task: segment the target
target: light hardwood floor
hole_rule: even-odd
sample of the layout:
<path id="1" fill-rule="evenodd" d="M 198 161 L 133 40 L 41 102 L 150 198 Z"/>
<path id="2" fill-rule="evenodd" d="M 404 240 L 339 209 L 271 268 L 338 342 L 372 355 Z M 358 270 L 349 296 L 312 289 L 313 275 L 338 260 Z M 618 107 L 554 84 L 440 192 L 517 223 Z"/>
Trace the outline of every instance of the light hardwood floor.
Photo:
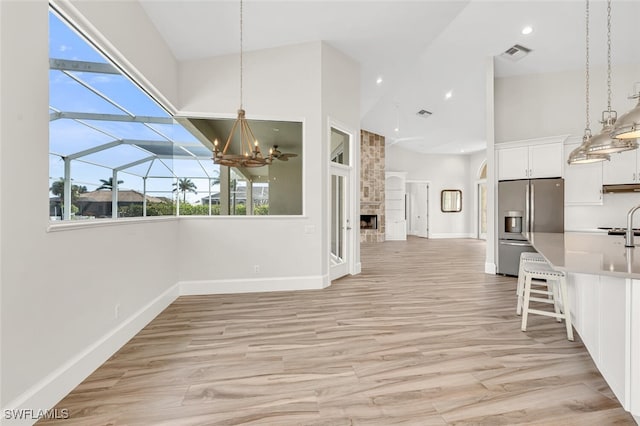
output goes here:
<path id="1" fill-rule="evenodd" d="M 546 317 L 531 315 L 527 333 L 520 332 L 520 318 L 515 315 L 515 279 L 484 274 L 484 243 L 476 240 L 431 240 L 412 238 L 406 241 L 362 245 L 362 274 L 337 280 L 328 290 L 312 291 L 182 297 L 177 300 L 56 406 L 69 409 L 71 419 L 57 421 L 62 425 L 221 425 L 244 424 L 292 425 L 406 424 L 427 425 L 463 424 L 634 425 L 632 417 L 623 410 L 595 366 L 577 335 L 576 342 L 568 342 L 564 325 Z"/>

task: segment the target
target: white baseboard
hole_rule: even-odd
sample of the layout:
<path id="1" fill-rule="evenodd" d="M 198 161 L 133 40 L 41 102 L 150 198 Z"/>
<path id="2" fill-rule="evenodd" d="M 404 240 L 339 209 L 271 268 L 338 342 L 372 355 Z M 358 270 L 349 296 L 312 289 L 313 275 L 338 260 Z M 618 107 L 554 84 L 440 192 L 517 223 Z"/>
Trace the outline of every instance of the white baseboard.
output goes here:
<path id="1" fill-rule="evenodd" d="M 238 279 L 216 280 L 190 281 L 179 281 L 180 295 L 198 295 L 261 292 L 303 290 L 322 289 L 327 287 L 331 284 L 327 276 L 308 276 L 304 277 L 286 277 L 251 279 Z"/>
<path id="2" fill-rule="evenodd" d="M 433 239 L 455 238 L 475 238 L 474 234 L 468 233 L 431 233 L 429 237 Z"/>
<path id="3" fill-rule="evenodd" d="M 46 376 L 14 400 L 7 403 L 2 412 L 3 425 L 31 425 L 35 423 L 38 410 L 47 410 L 54 406 L 93 372 L 177 298 L 179 294 L 178 285 L 173 285 L 157 297 L 92 344 Z M 13 419 L 9 420 L 5 418 L 6 410 L 27 410 L 22 413 L 36 412 L 23 420 Z"/>
<path id="4" fill-rule="evenodd" d="M 356 275 L 361 273 L 362 271 L 362 266 L 361 262 L 357 262 L 354 267 L 354 271 L 353 275 Z"/>
<path id="5" fill-rule="evenodd" d="M 321 276 L 248 279 L 197 281 L 180 282 L 172 286 L 84 350 L 59 367 L 12 401 L 3 406 L 0 416 L 0 423 L 12 426 L 33 425 L 37 420 L 38 410 L 47 410 L 54 406 L 85 379 L 175 300 L 178 296 L 185 295 L 224 294 L 233 293 L 323 289 L 332 284 L 327 275 Z M 6 410 L 23 410 L 22 414 L 25 418 L 21 420 L 5 418 Z"/>
<path id="6" fill-rule="evenodd" d="M 497 270 L 496 264 L 494 263 L 485 263 L 485 273 L 495 275 Z"/>

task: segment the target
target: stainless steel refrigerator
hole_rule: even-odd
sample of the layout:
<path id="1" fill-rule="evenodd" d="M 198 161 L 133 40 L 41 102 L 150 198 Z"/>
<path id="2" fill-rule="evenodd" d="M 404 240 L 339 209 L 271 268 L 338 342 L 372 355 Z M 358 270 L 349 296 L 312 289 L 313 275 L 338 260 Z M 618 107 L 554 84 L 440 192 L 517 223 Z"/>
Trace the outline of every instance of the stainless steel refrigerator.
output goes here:
<path id="1" fill-rule="evenodd" d="M 498 186 L 498 248 L 497 271 L 501 274 L 517 276 L 518 272 L 520 253 L 525 252 L 536 252 L 523 234 L 530 232 L 544 232 L 559 233 L 564 232 L 564 181 L 561 177 L 551 179 L 540 179 L 499 181 Z"/>

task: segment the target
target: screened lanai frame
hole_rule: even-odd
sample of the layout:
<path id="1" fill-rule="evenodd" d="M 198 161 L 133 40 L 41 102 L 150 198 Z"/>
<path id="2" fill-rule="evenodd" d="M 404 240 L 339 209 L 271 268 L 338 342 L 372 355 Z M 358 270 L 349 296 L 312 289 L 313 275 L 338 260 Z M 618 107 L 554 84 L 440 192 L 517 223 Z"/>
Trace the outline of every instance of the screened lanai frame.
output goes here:
<path id="1" fill-rule="evenodd" d="M 56 26 L 55 34 L 63 34 L 60 40 L 54 40 L 50 29 L 50 104 L 49 108 L 50 128 L 49 152 L 50 156 L 50 190 L 59 175 L 63 188 L 59 198 L 61 210 L 59 219 L 83 218 L 72 213 L 73 191 L 99 185 L 98 179 L 75 179 L 74 170 L 82 169 L 111 180 L 111 218 L 118 218 L 120 184 L 122 175 L 132 176 L 141 181 L 142 210 L 138 216 L 146 216 L 149 198 L 170 202 L 175 205 L 168 214 L 180 214 L 178 179 L 206 181 L 207 193 L 208 211 L 201 209 L 199 214 L 212 214 L 214 185 L 219 183 L 219 166 L 212 164 L 212 151 L 181 125 L 158 103 L 122 71 L 111 63 L 105 54 L 88 40 L 61 14 L 50 7 L 50 26 Z M 244 178 L 238 170 L 233 173 L 240 180 Z M 148 197 L 149 192 L 156 197 Z"/>

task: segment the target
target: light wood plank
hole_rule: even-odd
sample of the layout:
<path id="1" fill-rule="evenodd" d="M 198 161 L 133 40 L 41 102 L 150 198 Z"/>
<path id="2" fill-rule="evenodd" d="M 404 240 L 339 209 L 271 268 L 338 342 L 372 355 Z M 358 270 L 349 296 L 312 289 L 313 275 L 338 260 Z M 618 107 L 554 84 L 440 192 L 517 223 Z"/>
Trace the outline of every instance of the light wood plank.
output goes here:
<path id="1" fill-rule="evenodd" d="M 59 421 L 63 425 L 183 425 L 242 424 L 293 425 L 408 424 L 433 425 L 460 424 L 607 424 L 634 425 L 632 417 L 622 409 L 577 337 L 576 342 L 567 341 L 565 327 L 551 318 L 532 316 L 526 333 L 520 332 L 520 317 L 515 316 L 515 278 L 484 275 L 484 242 L 475 240 L 430 240 L 410 237 L 408 241 L 362 244 L 363 274 L 338 280 L 327 290 L 312 291 L 180 297 L 84 382 L 56 406 L 68 409 L 72 419 Z M 59 423 L 42 420 L 43 425 Z"/>

